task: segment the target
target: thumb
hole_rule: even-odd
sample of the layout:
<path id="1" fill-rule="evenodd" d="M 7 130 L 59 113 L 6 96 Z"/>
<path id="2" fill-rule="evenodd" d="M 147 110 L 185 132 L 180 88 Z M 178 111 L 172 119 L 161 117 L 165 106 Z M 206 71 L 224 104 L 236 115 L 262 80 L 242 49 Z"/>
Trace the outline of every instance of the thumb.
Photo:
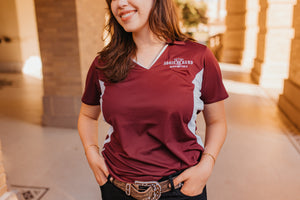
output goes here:
<path id="1" fill-rule="evenodd" d="M 182 172 L 184 173 L 182 173 L 174 179 L 173 178 L 173 182 L 174 186 L 175 186 L 183 182 L 187 179 L 186 177 L 186 173 Z"/>

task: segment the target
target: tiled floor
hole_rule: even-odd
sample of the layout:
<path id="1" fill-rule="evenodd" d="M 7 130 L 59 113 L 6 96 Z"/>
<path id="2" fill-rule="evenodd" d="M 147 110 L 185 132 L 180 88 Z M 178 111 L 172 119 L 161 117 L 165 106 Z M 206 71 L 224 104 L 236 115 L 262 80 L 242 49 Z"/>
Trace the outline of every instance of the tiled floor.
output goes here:
<path id="1" fill-rule="evenodd" d="M 248 74 L 237 66 L 222 65 L 225 85 L 230 93 L 230 97 L 226 102 L 226 107 L 228 122 L 228 135 L 221 153 L 217 160 L 214 171 L 208 183 L 208 192 L 209 200 L 300 200 L 300 138 L 296 131 L 286 120 L 277 107 L 274 100 L 267 95 L 264 90 L 252 84 Z M 76 130 L 46 127 L 39 126 L 42 112 L 42 82 L 26 76 L 13 74 L 0 74 L 0 134 L 2 145 L 3 157 L 9 185 L 11 190 L 18 190 L 23 199 L 30 200 L 95 200 L 100 199 L 100 191 L 86 160 L 79 136 Z M 99 143 L 102 142 L 108 127 L 105 123 L 100 121 Z M 203 137 L 203 120 L 201 115 L 198 120 L 198 131 Z"/>
<path id="2" fill-rule="evenodd" d="M 50 188 L 40 187 L 27 186 L 15 185 L 10 185 L 11 190 L 19 192 L 18 193 L 18 199 L 21 200 L 38 200 L 42 199 L 45 194 L 46 194 L 49 189 Z"/>

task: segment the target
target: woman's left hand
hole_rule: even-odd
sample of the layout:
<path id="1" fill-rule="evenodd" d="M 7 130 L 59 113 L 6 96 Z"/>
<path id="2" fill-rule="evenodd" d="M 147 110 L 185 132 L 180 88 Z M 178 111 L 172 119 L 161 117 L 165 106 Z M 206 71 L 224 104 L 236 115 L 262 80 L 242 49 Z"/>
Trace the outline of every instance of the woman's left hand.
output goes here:
<path id="1" fill-rule="evenodd" d="M 203 156 L 200 162 L 196 165 L 187 169 L 183 172 L 177 177 L 173 180 L 175 186 L 179 184 L 179 183 L 183 183 L 183 185 L 180 191 L 185 195 L 190 196 L 196 196 L 201 194 L 205 186 L 208 179 L 212 172 L 214 164 L 212 160 L 208 157 L 207 156 Z"/>

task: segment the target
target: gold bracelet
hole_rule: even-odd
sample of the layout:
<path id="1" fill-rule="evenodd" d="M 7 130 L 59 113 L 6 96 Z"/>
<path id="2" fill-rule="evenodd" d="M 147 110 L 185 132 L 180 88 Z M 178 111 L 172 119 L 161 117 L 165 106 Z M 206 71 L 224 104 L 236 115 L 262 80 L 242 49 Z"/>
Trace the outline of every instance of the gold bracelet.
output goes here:
<path id="1" fill-rule="evenodd" d="M 215 164 L 216 160 L 214 156 L 212 154 L 204 152 L 202 155 L 207 155 L 211 157 L 213 160 Z"/>

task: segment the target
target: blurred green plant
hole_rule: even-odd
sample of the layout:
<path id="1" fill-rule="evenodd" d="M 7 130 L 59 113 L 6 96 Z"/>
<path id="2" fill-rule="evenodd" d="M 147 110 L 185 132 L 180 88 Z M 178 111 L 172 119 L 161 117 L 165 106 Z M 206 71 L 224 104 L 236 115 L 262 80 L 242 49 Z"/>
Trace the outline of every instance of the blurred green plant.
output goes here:
<path id="1" fill-rule="evenodd" d="M 175 0 L 175 1 L 181 12 L 181 16 L 183 23 L 184 26 L 188 28 L 193 27 L 197 27 L 200 23 L 205 24 L 207 24 L 208 18 L 206 17 L 207 5 L 206 3 L 202 1 L 188 0 Z"/>

